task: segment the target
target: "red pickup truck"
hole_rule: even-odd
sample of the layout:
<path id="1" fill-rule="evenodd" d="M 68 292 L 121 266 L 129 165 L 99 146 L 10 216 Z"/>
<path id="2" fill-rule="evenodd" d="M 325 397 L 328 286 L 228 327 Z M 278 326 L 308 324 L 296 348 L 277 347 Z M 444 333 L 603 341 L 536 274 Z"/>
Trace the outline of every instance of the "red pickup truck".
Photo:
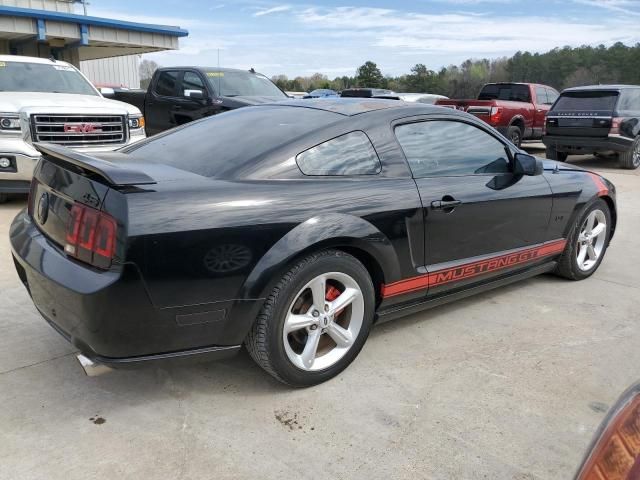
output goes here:
<path id="1" fill-rule="evenodd" d="M 488 123 L 512 141 L 516 146 L 520 147 L 522 140 L 542 138 L 546 114 L 559 95 L 557 91 L 551 87 L 537 84 L 521 83 L 489 83 L 482 88 L 477 99 L 451 100 L 437 100 L 436 105 L 462 110 L 474 115 Z"/>

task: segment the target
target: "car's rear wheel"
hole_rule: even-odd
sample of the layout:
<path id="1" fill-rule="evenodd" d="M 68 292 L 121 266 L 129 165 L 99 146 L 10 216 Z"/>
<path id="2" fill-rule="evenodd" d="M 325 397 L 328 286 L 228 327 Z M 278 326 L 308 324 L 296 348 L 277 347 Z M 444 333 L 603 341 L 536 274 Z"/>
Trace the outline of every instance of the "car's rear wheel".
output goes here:
<path id="1" fill-rule="evenodd" d="M 375 299 L 372 281 L 365 267 L 354 257 L 338 250 L 330 250 L 310 255 L 297 263 L 284 276 L 266 300 L 264 306 L 246 340 L 245 344 L 252 358 L 265 370 L 277 379 L 287 384 L 298 387 L 310 386 L 326 381 L 339 373 L 351 363 L 363 346 L 369 333 L 373 319 Z"/>
<path id="2" fill-rule="evenodd" d="M 620 153 L 618 156 L 619 163 L 622 168 L 629 169 L 636 169 L 640 167 L 640 137 L 635 139 L 635 140 L 630 150 L 626 152 Z"/>
<path id="3" fill-rule="evenodd" d="M 554 147 L 547 146 L 546 149 L 546 158 L 552 160 L 563 162 L 567 161 L 568 154 L 565 152 L 561 152 L 557 151 Z"/>
<path id="4" fill-rule="evenodd" d="M 510 126 L 508 129 L 507 135 L 509 139 L 513 144 L 519 148 L 521 147 L 522 139 L 522 130 L 517 126 Z"/>
<path id="5" fill-rule="evenodd" d="M 611 228 L 611 215 L 608 205 L 603 200 L 599 199 L 586 209 L 575 224 L 564 251 L 558 263 L 556 271 L 560 276 L 574 280 L 580 280 L 588 277 L 596 271 L 602 261 L 609 243 Z"/>

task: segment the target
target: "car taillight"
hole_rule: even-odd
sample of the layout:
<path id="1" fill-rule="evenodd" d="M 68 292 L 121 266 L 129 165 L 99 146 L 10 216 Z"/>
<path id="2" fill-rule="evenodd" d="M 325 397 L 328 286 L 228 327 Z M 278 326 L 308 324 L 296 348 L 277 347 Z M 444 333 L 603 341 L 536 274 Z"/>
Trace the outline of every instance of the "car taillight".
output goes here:
<path id="1" fill-rule="evenodd" d="M 81 204 L 74 204 L 71 209 L 67 226 L 65 252 L 71 256 L 96 267 L 105 269 L 109 268 L 116 252 L 117 230 L 117 223 L 115 219 L 107 214 Z"/>
<path id="2" fill-rule="evenodd" d="M 640 392 L 636 387 L 634 395 L 628 398 L 623 397 L 616 408 L 614 407 L 615 414 L 610 417 L 575 480 L 589 480 L 593 479 L 600 480 L 637 480 L 640 476 Z"/>
<path id="3" fill-rule="evenodd" d="M 619 117 L 613 117 L 611 121 L 611 126 L 610 131 L 609 133 L 613 135 L 618 135 L 621 133 L 620 130 L 621 125 L 624 119 Z"/>
<path id="4" fill-rule="evenodd" d="M 490 114 L 489 123 L 493 125 L 498 124 L 500 121 L 502 112 L 502 108 L 501 107 L 497 107 L 493 106 L 495 107 L 491 107 Z"/>

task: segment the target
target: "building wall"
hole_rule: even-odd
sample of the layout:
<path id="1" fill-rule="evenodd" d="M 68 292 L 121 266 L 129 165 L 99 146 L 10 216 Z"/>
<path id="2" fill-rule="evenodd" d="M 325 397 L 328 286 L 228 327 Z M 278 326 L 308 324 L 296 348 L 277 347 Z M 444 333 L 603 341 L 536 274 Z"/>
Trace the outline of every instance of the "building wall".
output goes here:
<path id="1" fill-rule="evenodd" d="M 117 57 L 83 61 L 80 62 L 80 69 L 94 84 L 124 86 L 131 88 L 140 88 L 139 64 L 140 58 L 137 54 Z"/>
<path id="2" fill-rule="evenodd" d="M 66 13 L 74 13 L 74 9 L 73 5 L 70 1 L 56 0 L 0 0 L 0 5 L 14 7 L 47 10 L 51 10 Z"/>

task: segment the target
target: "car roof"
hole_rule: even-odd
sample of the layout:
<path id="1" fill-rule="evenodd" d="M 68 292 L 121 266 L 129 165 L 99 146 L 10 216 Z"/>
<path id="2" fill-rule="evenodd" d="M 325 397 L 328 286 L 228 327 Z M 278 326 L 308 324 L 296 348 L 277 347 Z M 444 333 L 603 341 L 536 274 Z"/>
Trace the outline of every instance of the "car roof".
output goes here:
<path id="1" fill-rule="evenodd" d="M 413 104 L 396 100 L 364 98 L 357 97 L 355 98 L 337 98 L 307 99 L 303 102 L 294 100 L 287 100 L 279 102 L 260 104 L 255 107 L 274 105 L 301 108 L 307 108 L 325 111 L 345 116 L 352 116 L 380 110 L 398 110 L 405 111 L 408 109 L 420 109 L 420 112 L 407 112 L 410 114 L 414 113 L 419 114 L 438 112 L 441 107 L 429 106 L 425 104 Z"/>
<path id="2" fill-rule="evenodd" d="M 618 84 L 612 84 L 608 85 L 596 85 L 573 87 L 565 89 L 562 93 L 567 92 L 592 91 L 592 90 L 605 91 L 609 91 L 629 89 L 639 89 L 640 86 L 636 85 Z"/>
<path id="3" fill-rule="evenodd" d="M 259 74 L 259 72 L 248 69 L 240 69 L 220 67 L 194 66 L 173 66 L 171 67 L 162 67 L 158 69 L 162 71 L 167 70 L 197 70 L 205 72 L 209 71 L 224 72 L 235 72 L 252 73 Z"/>

